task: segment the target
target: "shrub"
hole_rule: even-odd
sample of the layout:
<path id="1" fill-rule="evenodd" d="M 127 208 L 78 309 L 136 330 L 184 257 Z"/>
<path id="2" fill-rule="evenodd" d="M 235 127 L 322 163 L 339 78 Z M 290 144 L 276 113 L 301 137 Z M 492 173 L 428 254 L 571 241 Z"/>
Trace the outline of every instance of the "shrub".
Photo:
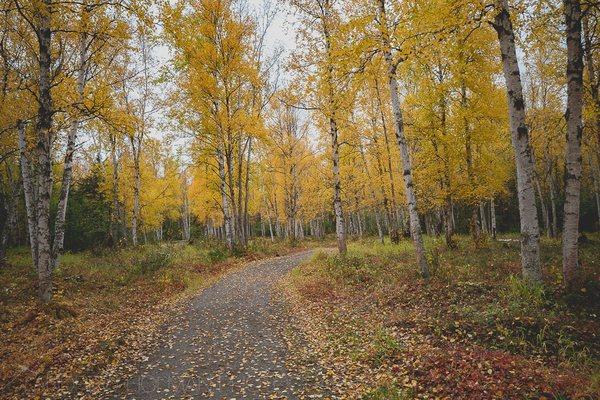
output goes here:
<path id="1" fill-rule="evenodd" d="M 173 249 L 169 246 L 150 246 L 144 248 L 138 256 L 134 257 L 133 262 L 134 270 L 144 274 L 156 271 L 159 269 L 170 266 L 173 260 Z"/>

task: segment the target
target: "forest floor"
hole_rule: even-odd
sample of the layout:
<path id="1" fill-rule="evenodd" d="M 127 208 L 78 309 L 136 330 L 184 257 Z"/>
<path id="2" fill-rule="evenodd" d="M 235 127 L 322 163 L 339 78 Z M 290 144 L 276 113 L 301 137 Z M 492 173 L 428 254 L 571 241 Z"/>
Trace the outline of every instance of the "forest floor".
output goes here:
<path id="1" fill-rule="evenodd" d="M 173 358 L 174 343 L 167 329 L 182 328 L 188 332 L 192 325 L 183 325 L 192 307 L 205 314 L 211 310 L 201 309 L 206 296 L 215 296 L 212 300 L 214 311 L 231 323 L 232 335 L 239 335 L 241 323 L 257 324 L 261 321 L 244 319 L 242 314 L 229 315 L 230 308 L 224 300 L 234 298 L 240 288 L 226 286 L 233 279 L 238 279 L 255 260 L 298 252 L 323 243 L 305 242 L 296 247 L 256 239 L 244 254 L 229 256 L 219 243 L 199 243 L 191 245 L 172 243 L 64 255 L 55 273 L 55 294 L 52 303 L 43 305 L 36 301 L 35 275 L 30 266 L 30 257 L 27 249 L 12 249 L 8 263 L 0 268 L 0 398 L 12 399 L 57 398 L 85 398 L 94 399 L 126 396 L 123 388 L 136 391 L 131 379 L 140 365 L 153 366 L 161 361 L 149 357 L 163 346 L 169 347 L 161 355 Z M 255 306 L 259 308 L 266 301 L 259 286 L 247 286 L 244 290 L 255 297 L 246 302 L 231 303 L 241 312 Z M 222 329 L 208 321 L 198 322 L 194 335 L 211 328 Z M 280 274 L 293 266 L 275 261 L 273 272 Z M 214 351 L 224 350 L 232 342 L 212 343 Z M 267 285 L 267 281 L 258 282 L 255 278 L 253 285 Z M 163 392 L 161 397 L 182 398 Z M 147 393 L 140 398 L 155 398 Z M 188 377 L 193 373 L 192 369 L 185 371 Z M 220 354 L 214 354 L 213 362 Z"/>
<path id="2" fill-rule="evenodd" d="M 514 236 L 486 243 L 476 250 L 468 237 L 458 237 L 458 249 L 448 250 L 439 239 L 426 238 L 432 277 L 427 283 L 418 277 L 411 243 L 382 244 L 371 238 L 350 243 L 348 256 L 342 258 L 332 250 L 306 250 L 326 244 L 307 241 L 302 247 L 257 240 L 244 255 L 230 256 L 216 243 L 154 245 L 106 252 L 65 254 L 55 275 L 55 299 L 46 306 L 35 301 L 35 281 L 25 248 L 14 250 L 0 274 L 0 398 L 163 399 L 338 399 L 393 400 L 418 398 L 437 399 L 553 399 L 598 398 L 600 386 L 600 237 L 594 234 L 581 248 L 581 260 L 587 284 L 578 294 L 567 296 L 560 290 L 560 241 L 544 239 L 542 249 L 546 285 L 537 287 L 523 284 L 519 277 L 519 245 Z"/>
<path id="3" fill-rule="evenodd" d="M 382 244 L 374 239 L 352 242 L 345 258 L 333 253 L 317 253 L 311 261 L 295 269 L 280 287 L 291 304 L 295 328 L 301 330 L 308 341 L 299 351 L 320 360 L 330 381 L 332 397 L 369 400 L 430 399 L 598 399 L 600 393 L 600 236 L 594 235 L 580 247 L 581 262 L 587 284 L 577 294 L 566 296 L 560 288 L 561 275 L 560 240 L 543 239 L 541 252 L 546 281 L 544 286 L 528 286 L 519 279 L 519 244 L 516 236 L 488 242 L 476 250 L 468 237 L 458 237 L 458 249 L 447 250 L 442 239 L 427 238 L 426 245 L 432 270 L 432 278 L 427 283 L 418 277 L 412 247 L 407 240 L 398 245 Z"/>

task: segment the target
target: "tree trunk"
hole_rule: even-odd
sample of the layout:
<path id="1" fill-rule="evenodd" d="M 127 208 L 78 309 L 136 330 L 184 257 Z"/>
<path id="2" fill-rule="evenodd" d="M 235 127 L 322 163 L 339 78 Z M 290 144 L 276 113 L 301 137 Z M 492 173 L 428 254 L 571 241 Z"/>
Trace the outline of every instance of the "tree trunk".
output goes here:
<path id="1" fill-rule="evenodd" d="M 381 224 L 381 219 L 378 211 L 376 209 L 374 213 L 375 215 L 375 219 L 378 235 L 379 238 L 382 244 L 384 244 L 384 237 L 383 230 Z"/>
<path id="2" fill-rule="evenodd" d="M 490 232 L 493 239 L 496 239 L 497 232 L 496 221 L 495 202 L 493 197 L 490 201 L 490 205 L 491 225 L 491 232 Z"/>
<path id="3" fill-rule="evenodd" d="M 448 248 L 453 249 L 457 247 L 456 243 L 453 238 L 454 231 L 453 227 L 452 218 L 452 204 L 450 196 L 446 196 L 443 211 L 444 227 L 445 241 Z"/>
<path id="4" fill-rule="evenodd" d="M 507 0 L 496 0 L 497 13 L 492 24 L 498 35 L 502 57 L 503 71 L 506 83 L 512 143 L 515 151 L 515 158 L 517 174 L 517 184 L 521 232 L 521 256 L 523 277 L 530 282 L 542 283 L 539 250 L 539 229 L 533 184 L 534 164 L 529 136 L 529 131 L 525 121 L 525 107 L 519 66 L 516 51 L 514 30 L 511 22 Z"/>
<path id="5" fill-rule="evenodd" d="M 557 237 L 559 233 L 558 226 L 558 217 L 556 203 L 555 177 L 553 169 L 549 177 L 549 185 L 550 197 L 552 217 L 552 237 Z"/>
<path id="6" fill-rule="evenodd" d="M 25 134 L 25 126 L 24 122 L 20 121 L 17 123 L 18 131 L 19 146 L 20 154 L 20 164 L 24 193 L 28 227 L 29 238 L 33 262 L 37 268 L 37 239 L 36 235 L 37 229 L 37 216 L 34 207 L 37 201 L 34 189 L 32 175 L 31 177 L 32 169 L 27 154 L 27 146 Z"/>
<path id="7" fill-rule="evenodd" d="M 123 227 L 121 218 L 120 206 L 118 197 L 119 189 L 119 178 L 118 163 L 119 163 L 117 154 L 116 143 L 117 139 L 115 133 L 110 133 L 109 139 L 110 141 L 110 147 L 112 171 L 112 182 L 111 193 L 112 199 L 111 222 L 110 221 L 111 226 L 110 230 L 114 244 L 118 243 L 122 236 L 123 232 Z"/>
<path id="8" fill-rule="evenodd" d="M 385 8 L 385 0 L 379 0 L 380 26 L 384 49 L 384 56 L 387 66 L 389 88 L 391 97 L 391 101 L 395 122 L 395 131 L 397 143 L 401 153 L 405 192 L 408 206 L 409 218 L 411 234 L 414 244 L 417 258 L 421 273 L 424 278 L 429 278 L 429 268 L 425 253 L 417 207 L 417 201 L 414 188 L 410 155 L 408 145 L 404 133 L 403 119 L 398 90 L 398 84 L 396 78 L 396 66 L 393 61 L 390 44 L 390 39 L 388 33 L 387 20 Z"/>
<path id="9" fill-rule="evenodd" d="M 581 143 L 583 128 L 582 118 L 583 100 L 583 51 L 581 39 L 582 19 L 581 5 L 579 0 L 564 0 L 566 28 L 567 56 L 567 109 L 565 115 L 567 126 L 567 142 L 565 158 L 566 169 L 565 178 L 565 193 L 563 239 L 563 272 L 564 284 L 567 290 L 573 290 L 575 286 L 579 284 L 580 272 L 578 257 L 578 247 L 579 229 L 581 170 Z"/>
<path id="10" fill-rule="evenodd" d="M 185 173 L 182 178 L 182 216 L 181 214 L 182 220 L 182 238 L 185 242 L 189 242 L 191 237 L 190 225 L 190 215 L 188 195 L 187 190 L 188 192 L 188 187 L 187 178 Z"/>
<path id="11" fill-rule="evenodd" d="M 229 199 L 227 195 L 226 189 L 225 162 L 222 151 L 218 149 L 217 154 L 217 159 L 219 168 L 220 186 L 223 216 L 225 235 L 226 244 L 229 250 L 233 250 L 234 244 L 233 232 L 233 228 L 231 222 L 231 216 L 230 212 Z"/>
<path id="12" fill-rule="evenodd" d="M 451 218 L 452 198 L 451 191 L 452 181 L 449 160 L 449 153 L 447 141 L 444 138 L 442 145 L 444 152 L 443 160 L 444 168 L 444 174 L 442 187 L 445 189 L 444 202 L 444 214 L 445 236 L 446 246 L 451 249 L 456 248 L 456 244 L 453 239 L 454 227 Z M 447 104 L 445 96 L 440 103 L 441 114 L 440 118 L 441 122 L 441 128 L 443 136 L 446 136 L 447 132 L 447 128 L 446 124 L 447 115 Z"/>
<path id="13" fill-rule="evenodd" d="M 6 186 L 6 193 L 0 193 L 0 197 L 2 197 L 2 202 L 4 209 L 6 218 L 0 222 L 1 227 L 0 232 L 0 266 L 6 258 L 6 252 L 11 234 L 11 229 L 14 230 L 16 226 L 16 203 L 18 196 L 18 188 L 13 178 L 12 171 L 10 165 L 10 160 L 5 160 L 7 181 Z M 0 176 L 0 182 L 3 180 Z"/>
<path id="14" fill-rule="evenodd" d="M 53 268 L 56 268 L 58 264 L 58 258 L 62 252 L 64 246 L 65 226 L 66 212 L 72 177 L 73 161 L 77 136 L 78 131 L 80 127 L 80 115 L 74 115 L 67 137 L 67 147 L 65 152 L 62 182 L 56 217 L 55 216 L 54 237 L 52 255 L 52 260 Z M 79 64 L 77 74 L 77 88 L 78 102 L 83 105 L 84 99 L 84 92 L 86 81 L 86 64 L 87 42 L 87 34 L 83 26 L 79 39 Z M 82 1 L 82 23 L 87 20 L 85 13 L 87 13 L 86 1 Z"/>
<path id="15" fill-rule="evenodd" d="M 588 154 L 589 165 L 591 172 L 592 177 L 594 194 L 596 203 L 597 211 L 597 229 L 600 230 L 600 157 L 598 164 L 594 164 L 594 157 L 590 154 Z"/>
<path id="16" fill-rule="evenodd" d="M 269 215 L 268 220 L 269 230 L 271 242 L 274 242 L 274 236 L 272 224 L 270 216 Z"/>
<path id="17" fill-rule="evenodd" d="M 138 243 L 138 232 L 140 216 L 140 204 L 141 182 L 141 175 L 140 166 L 139 153 L 136 155 L 134 155 L 134 177 L 133 204 L 132 227 L 132 242 L 135 247 Z"/>
<path id="18" fill-rule="evenodd" d="M 489 228 L 487 220 L 485 206 L 484 202 L 481 202 L 479 206 L 482 230 L 485 234 L 489 234 Z"/>
<path id="19" fill-rule="evenodd" d="M 51 92 L 52 80 L 51 38 L 52 40 L 51 22 L 52 8 L 50 0 L 44 0 L 39 17 L 38 39 L 39 49 L 39 81 L 38 104 L 38 115 L 36 127 L 37 141 L 37 146 L 36 150 L 37 160 L 35 171 L 37 176 L 36 205 L 36 217 L 37 229 L 35 233 L 37 244 L 37 257 L 38 291 L 41 301 L 48 302 L 52 296 L 52 258 L 50 224 L 50 204 L 52 185 L 52 159 L 51 155 L 53 139 L 52 125 L 53 115 L 53 108 Z"/>
<path id="20" fill-rule="evenodd" d="M 386 149 L 387 168 L 390 185 L 391 207 L 392 210 L 397 210 L 398 208 L 396 200 L 395 181 L 393 173 L 390 142 L 386 122 L 384 108 L 381 96 L 378 80 L 375 78 L 375 85 L 377 96 L 378 106 L 380 113 L 382 127 Z M 389 225 L 388 229 L 389 231 L 398 229 L 400 225 L 400 221 L 389 209 L 387 203 L 387 198 L 384 197 L 385 204 L 388 217 L 388 221 Z M 381 189 L 385 192 L 385 190 Z"/>
<path id="21" fill-rule="evenodd" d="M 547 237 L 551 237 L 551 231 L 552 229 L 550 225 L 549 216 L 548 211 L 546 206 L 541 188 L 541 186 L 538 179 L 537 180 L 536 178 L 535 183 L 540 201 L 541 210 L 543 218 L 544 224 L 544 228 L 546 232 Z"/>
<path id="22" fill-rule="evenodd" d="M 328 26 L 329 22 L 330 5 L 327 3 L 323 10 L 323 32 L 325 39 L 325 45 L 328 62 L 327 69 L 328 100 L 329 104 L 329 123 L 332 151 L 332 159 L 333 185 L 334 192 L 333 205 L 336 222 L 336 231 L 339 254 L 346 254 L 347 250 L 346 241 L 346 230 L 341 198 L 341 184 L 339 162 L 339 151 L 338 130 L 336 118 L 336 107 L 334 95 L 333 57 L 332 55 L 331 40 Z"/>
<path id="23" fill-rule="evenodd" d="M 245 232 L 246 241 L 248 240 L 250 235 L 249 222 L 248 210 L 249 200 L 249 189 L 250 167 L 250 163 L 252 151 L 252 137 L 248 137 L 248 144 L 246 162 L 246 170 L 244 186 L 244 221 L 246 229 Z"/>
<path id="24" fill-rule="evenodd" d="M 472 143 L 471 130 L 467 119 L 463 116 L 463 129 L 465 137 L 465 151 L 467 174 L 470 186 L 475 184 L 473 168 L 473 162 Z M 478 248 L 481 244 L 481 232 L 478 217 L 478 209 L 476 205 L 472 203 L 471 215 L 469 224 L 472 238 L 476 248 Z M 463 81 L 461 85 L 461 106 L 465 111 L 468 106 L 468 102 L 465 82 Z"/>

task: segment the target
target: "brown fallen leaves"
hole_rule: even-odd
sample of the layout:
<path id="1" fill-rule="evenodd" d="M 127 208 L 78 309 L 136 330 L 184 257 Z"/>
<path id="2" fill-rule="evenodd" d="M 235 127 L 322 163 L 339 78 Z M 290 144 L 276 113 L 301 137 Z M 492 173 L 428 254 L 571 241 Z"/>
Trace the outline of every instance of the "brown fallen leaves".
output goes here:
<path id="1" fill-rule="evenodd" d="M 343 271 L 336 270 L 337 259 L 319 255 L 310 263 L 301 267 L 283 285 L 283 291 L 291 303 L 297 329 L 302 330 L 310 345 L 299 350 L 316 359 L 330 371 L 326 377 L 337 397 L 345 399 L 395 399 L 414 398 L 441 399 L 598 398 L 597 376 L 600 324 L 587 309 L 575 312 L 562 306 L 539 306 L 547 315 L 527 315 L 531 310 L 502 295 L 505 283 L 499 276 L 507 276 L 515 264 L 508 262 L 499 268 L 499 274 L 479 273 L 480 279 L 474 279 L 475 274 L 435 277 L 428 285 L 418 279 L 401 265 L 362 254 L 362 261 L 346 259 Z M 450 258 L 446 267 L 454 268 Z"/>
<path id="2" fill-rule="evenodd" d="M 55 278 L 55 295 L 51 304 L 43 305 L 35 300 L 35 278 L 26 265 L 9 265 L 0 275 L 0 280 L 5 290 L 0 296 L 0 397 L 8 399 L 39 398 L 83 398 L 94 399 L 108 396 L 104 391 L 107 382 L 116 383 L 124 380 L 135 370 L 137 362 L 162 341 L 162 326 L 176 316 L 187 304 L 186 300 L 224 275 L 240 267 L 248 261 L 271 255 L 267 250 L 212 263 L 200 263 L 173 265 L 127 279 L 112 275 L 125 273 L 123 268 L 99 273 L 96 267 L 77 266 L 77 270 L 84 270 L 85 274 L 74 280 L 68 270 Z M 296 248 L 279 250 L 290 252 L 301 250 Z"/>

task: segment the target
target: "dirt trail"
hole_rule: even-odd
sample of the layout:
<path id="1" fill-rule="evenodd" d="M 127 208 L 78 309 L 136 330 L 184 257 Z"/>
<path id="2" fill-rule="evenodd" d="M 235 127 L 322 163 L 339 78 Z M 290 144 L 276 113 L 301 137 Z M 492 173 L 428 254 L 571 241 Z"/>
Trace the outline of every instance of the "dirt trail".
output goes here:
<path id="1" fill-rule="evenodd" d="M 291 399 L 320 398 L 324 396 L 324 389 L 320 388 L 322 372 L 317 365 L 304 365 L 300 370 L 292 366 L 286 343 L 287 316 L 283 305 L 272 298 L 273 285 L 289 271 L 311 255 L 311 250 L 297 254 L 254 262 L 239 271 L 228 275 L 193 299 L 187 311 L 167 330 L 165 343 L 144 360 L 137 373 L 115 392 L 114 398 L 139 399 Z"/>

